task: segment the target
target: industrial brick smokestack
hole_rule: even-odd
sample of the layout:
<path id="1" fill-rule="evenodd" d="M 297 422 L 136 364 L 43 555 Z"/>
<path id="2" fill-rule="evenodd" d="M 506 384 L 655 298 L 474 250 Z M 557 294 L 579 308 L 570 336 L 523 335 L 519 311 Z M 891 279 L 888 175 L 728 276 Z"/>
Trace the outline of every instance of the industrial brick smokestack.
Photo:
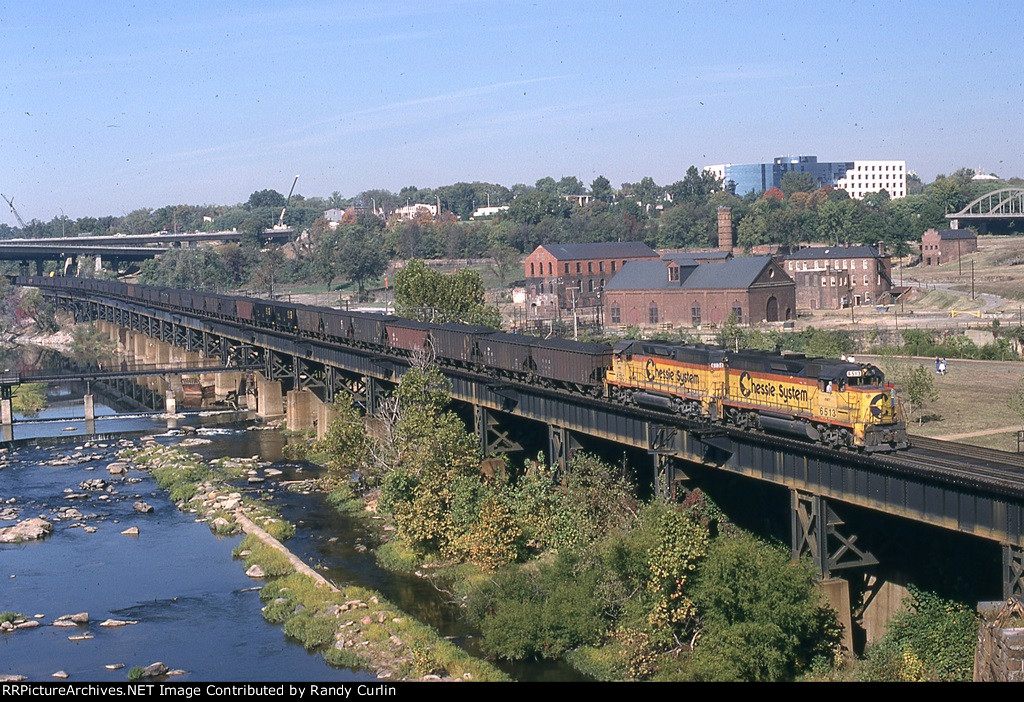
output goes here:
<path id="1" fill-rule="evenodd" d="M 734 246 L 733 225 L 731 207 L 725 206 L 720 206 L 717 211 L 718 223 L 718 249 L 724 251 L 732 251 Z"/>

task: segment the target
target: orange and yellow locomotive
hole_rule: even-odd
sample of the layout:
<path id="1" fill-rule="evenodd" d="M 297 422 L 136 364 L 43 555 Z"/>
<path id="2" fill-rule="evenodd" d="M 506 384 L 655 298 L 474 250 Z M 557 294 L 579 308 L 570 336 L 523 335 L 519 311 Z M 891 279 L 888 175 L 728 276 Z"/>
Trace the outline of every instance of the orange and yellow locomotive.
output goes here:
<path id="1" fill-rule="evenodd" d="M 834 448 L 853 448 L 866 451 L 889 451 L 908 447 L 906 428 L 899 411 L 892 385 L 885 383 L 883 373 L 875 366 L 847 360 L 808 358 L 802 355 L 751 351 L 733 351 L 720 347 L 700 345 L 677 345 L 644 341 L 624 341 L 615 346 L 606 380 L 607 396 L 627 403 L 674 412 L 696 419 L 702 418 L 751 429 L 759 428 L 817 441 Z"/>

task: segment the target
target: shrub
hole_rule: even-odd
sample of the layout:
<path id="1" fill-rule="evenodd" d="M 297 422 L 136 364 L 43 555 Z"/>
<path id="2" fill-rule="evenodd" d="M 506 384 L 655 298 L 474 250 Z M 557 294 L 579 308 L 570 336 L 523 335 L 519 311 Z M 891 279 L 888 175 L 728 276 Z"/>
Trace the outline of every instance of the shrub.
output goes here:
<path id="1" fill-rule="evenodd" d="M 788 553 L 761 543 L 750 535 L 722 536 L 713 542 L 700 568 L 692 599 L 699 604 L 703 630 L 684 674 L 687 679 L 698 681 L 772 681 L 792 679 L 819 656 L 835 658 L 841 634 L 832 611 L 821 606 L 813 572 L 807 563 L 790 564 Z"/>
<path id="2" fill-rule="evenodd" d="M 972 609 L 958 602 L 941 598 L 932 593 L 912 587 L 905 603 L 908 609 L 892 618 L 882 639 L 869 648 L 860 677 L 868 681 L 970 681 L 973 674 L 973 663 L 978 624 L 977 616 Z"/>

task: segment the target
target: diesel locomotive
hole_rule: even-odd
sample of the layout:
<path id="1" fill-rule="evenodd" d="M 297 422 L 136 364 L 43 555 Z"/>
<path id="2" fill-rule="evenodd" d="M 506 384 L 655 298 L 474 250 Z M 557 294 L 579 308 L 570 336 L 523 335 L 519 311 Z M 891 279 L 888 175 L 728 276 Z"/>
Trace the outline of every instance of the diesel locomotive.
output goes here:
<path id="1" fill-rule="evenodd" d="M 680 415 L 691 420 L 790 435 L 829 446 L 870 452 L 899 450 L 909 446 L 905 424 L 893 389 L 876 366 L 845 360 L 809 358 L 802 355 L 729 349 L 707 345 L 688 345 L 639 340 L 622 341 L 614 346 L 501 332 L 486 327 L 457 324 L 431 324 L 388 315 L 309 306 L 290 303 L 76 277 L 13 276 L 13 284 L 72 291 L 89 291 L 154 307 L 265 329 L 272 332 L 380 353 L 409 357 L 427 351 L 443 366 L 512 382 L 530 384 Z"/>

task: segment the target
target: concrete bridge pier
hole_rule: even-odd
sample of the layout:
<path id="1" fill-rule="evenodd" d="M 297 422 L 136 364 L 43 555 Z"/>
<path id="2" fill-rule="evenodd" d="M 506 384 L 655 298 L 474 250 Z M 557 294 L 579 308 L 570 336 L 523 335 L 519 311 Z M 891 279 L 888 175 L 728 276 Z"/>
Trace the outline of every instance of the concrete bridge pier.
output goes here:
<path id="1" fill-rule="evenodd" d="M 256 400 L 255 406 L 257 415 L 262 418 L 267 419 L 279 418 L 285 414 L 284 409 L 282 387 L 280 382 L 268 380 L 260 372 L 253 375 L 254 380 Z"/>
<path id="2" fill-rule="evenodd" d="M 233 392 L 237 394 L 241 384 L 243 374 L 240 372 L 224 372 L 212 374 L 212 381 L 215 397 L 219 400 L 225 399 L 229 394 Z"/>
<path id="3" fill-rule="evenodd" d="M 338 412 L 333 405 L 317 400 L 316 409 L 316 436 L 318 440 L 323 439 L 326 435 L 331 423 L 338 417 Z"/>
<path id="4" fill-rule="evenodd" d="M 155 341 L 154 344 L 155 357 L 155 362 L 165 367 L 171 363 L 171 359 L 173 346 L 167 342 Z"/>
<path id="5" fill-rule="evenodd" d="M 87 422 L 95 419 L 95 413 L 94 396 L 91 392 L 86 394 L 83 396 L 84 416 Z"/>
<path id="6" fill-rule="evenodd" d="M 289 431 L 301 431 L 313 428 L 318 415 L 315 403 L 320 402 L 313 392 L 307 389 L 288 391 L 285 396 L 286 402 L 286 426 Z"/>
<path id="7" fill-rule="evenodd" d="M 13 424 L 13 400 L 6 392 L 4 397 L 0 398 L 0 423 L 4 426 L 9 426 Z"/>

